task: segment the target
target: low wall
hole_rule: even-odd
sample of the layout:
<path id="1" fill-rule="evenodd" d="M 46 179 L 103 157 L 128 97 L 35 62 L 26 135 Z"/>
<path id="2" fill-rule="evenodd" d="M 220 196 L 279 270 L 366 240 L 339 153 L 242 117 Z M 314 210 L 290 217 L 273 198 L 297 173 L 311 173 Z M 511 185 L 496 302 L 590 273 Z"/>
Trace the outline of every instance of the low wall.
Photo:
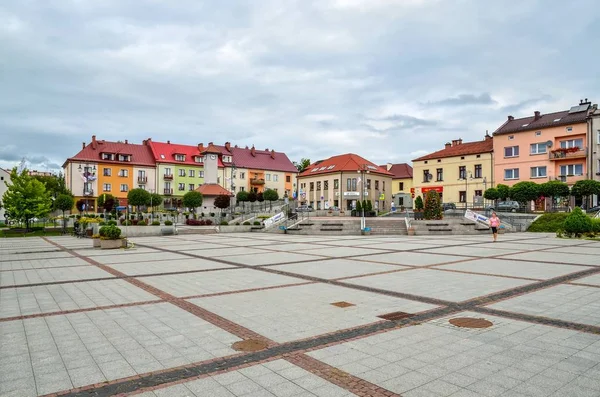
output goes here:
<path id="1" fill-rule="evenodd" d="M 411 226 L 414 230 L 414 235 L 462 235 L 485 234 L 491 233 L 490 229 L 485 225 L 472 222 L 465 219 L 451 219 L 435 220 L 411 220 Z M 501 230 L 502 233 L 512 231 L 507 228 Z"/>
<path id="2" fill-rule="evenodd" d="M 131 237 L 152 236 L 171 235 L 175 234 L 175 226 L 168 226 L 162 225 L 160 226 L 118 226 L 122 232 L 122 236 Z"/>
<path id="3" fill-rule="evenodd" d="M 223 225 L 219 225 L 218 232 L 221 233 L 232 233 L 249 232 L 251 231 L 252 225 L 231 225 L 227 226 Z"/>

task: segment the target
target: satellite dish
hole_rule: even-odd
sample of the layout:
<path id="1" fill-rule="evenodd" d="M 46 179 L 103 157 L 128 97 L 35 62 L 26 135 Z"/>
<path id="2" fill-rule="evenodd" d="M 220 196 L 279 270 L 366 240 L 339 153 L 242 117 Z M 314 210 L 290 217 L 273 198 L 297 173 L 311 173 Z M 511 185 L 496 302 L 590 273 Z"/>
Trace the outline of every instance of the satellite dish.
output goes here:
<path id="1" fill-rule="evenodd" d="M 549 141 L 546 142 L 546 146 L 548 147 L 552 147 L 553 143 L 553 142 L 549 140 Z"/>

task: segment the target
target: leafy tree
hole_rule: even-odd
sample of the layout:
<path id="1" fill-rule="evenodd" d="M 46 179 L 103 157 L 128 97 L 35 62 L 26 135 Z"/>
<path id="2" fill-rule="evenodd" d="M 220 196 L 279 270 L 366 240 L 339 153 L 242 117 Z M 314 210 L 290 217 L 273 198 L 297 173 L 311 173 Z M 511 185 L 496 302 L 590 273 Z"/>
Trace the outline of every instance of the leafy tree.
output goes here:
<path id="1" fill-rule="evenodd" d="M 360 200 L 357 200 L 356 204 L 356 208 L 357 214 L 362 214 L 363 207 Z"/>
<path id="2" fill-rule="evenodd" d="M 236 200 L 238 203 L 242 203 L 242 206 L 245 211 L 245 202 L 249 201 L 249 193 L 246 191 L 239 191 L 236 195 Z"/>
<path id="3" fill-rule="evenodd" d="M 63 231 L 65 230 L 66 224 L 65 211 L 70 211 L 74 207 L 75 201 L 72 195 L 66 194 L 60 194 L 54 202 L 54 207 L 57 209 L 62 211 L 63 225 Z"/>
<path id="4" fill-rule="evenodd" d="M 279 197 L 278 192 L 273 189 L 266 189 L 263 194 L 263 196 L 264 200 L 269 201 L 270 207 L 271 210 L 272 208 L 272 201 L 275 201 L 279 199 Z"/>
<path id="5" fill-rule="evenodd" d="M 545 197 L 550 197 L 552 200 L 552 204 L 554 208 L 555 203 L 555 199 L 561 197 L 568 197 L 570 193 L 570 189 L 566 183 L 559 181 L 548 181 L 548 182 L 541 184 L 539 188 L 540 190 L 540 194 Z"/>
<path id="6" fill-rule="evenodd" d="M 510 188 L 509 195 L 512 199 L 520 203 L 524 204 L 532 201 L 537 199 L 540 195 L 540 185 L 533 182 L 524 181 L 516 184 Z"/>
<path id="7" fill-rule="evenodd" d="M 115 198 L 113 195 L 104 193 L 97 198 L 97 207 L 99 208 L 103 208 L 107 211 L 110 212 L 112 209 L 112 207 L 108 208 L 107 209 L 105 205 L 108 201 L 112 200 L 112 204 L 114 207 Z"/>
<path id="8" fill-rule="evenodd" d="M 202 206 L 203 200 L 203 196 L 200 192 L 194 191 L 188 191 L 183 197 L 183 204 L 185 207 L 190 208 L 191 212 L 196 212 L 196 208 Z"/>
<path id="9" fill-rule="evenodd" d="M 163 197 L 156 193 L 151 193 L 151 206 L 155 208 L 160 206 L 161 205 L 163 201 Z"/>
<path id="10" fill-rule="evenodd" d="M 488 200 L 494 200 L 494 201 L 500 198 L 500 196 L 499 192 L 497 188 L 488 188 L 484 193 L 484 198 Z"/>
<path id="11" fill-rule="evenodd" d="M 29 221 L 33 218 L 44 216 L 50 212 L 52 207 L 52 201 L 43 183 L 28 175 L 28 171 L 25 169 L 19 174 L 16 167 L 11 170 L 11 184 L 5 182 L 7 189 L 2 198 L 6 210 L 14 219 L 25 223 L 27 229 L 29 229 Z"/>
<path id="12" fill-rule="evenodd" d="M 573 235 L 577 237 L 584 233 L 591 232 L 593 227 L 591 218 L 584 213 L 579 207 L 575 207 L 575 209 L 569 214 L 565 220 L 564 225 L 564 229 L 566 233 Z"/>
<path id="13" fill-rule="evenodd" d="M 592 180 L 580 180 L 575 183 L 571 189 L 571 194 L 578 198 L 588 198 L 593 195 L 600 195 L 600 182 Z"/>
<path id="14" fill-rule="evenodd" d="M 422 211 L 424 207 L 424 205 L 423 200 L 421 196 L 417 196 L 414 202 L 415 209 L 418 211 Z"/>
<path id="15" fill-rule="evenodd" d="M 369 212 L 373 210 L 372 202 L 373 201 L 370 200 L 366 201 L 366 211 L 370 211 Z"/>
<path id="16" fill-rule="evenodd" d="M 437 220 L 442 219 L 442 207 L 440 198 L 438 193 L 432 190 L 431 190 L 426 193 L 424 207 L 424 219 L 429 220 Z"/>
<path id="17" fill-rule="evenodd" d="M 507 200 L 510 196 L 510 188 L 508 185 L 502 184 L 498 184 L 496 187 L 499 196 L 498 198 L 502 200 Z"/>
<path id="18" fill-rule="evenodd" d="M 218 195 L 214 200 L 214 206 L 220 209 L 222 214 L 223 209 L 229 208 L 231 200 L 230 196 L 228 195 Z"/>
<path id="19" fill-rule="evenodd" d="M 250 191 L 248 194 L 248 201 L 251 203 L 253 203 L 257 201 L 257 193 L 253 191 Z M 253 207 L 251 204 L 251 210 L 252 212 Z"/>
<path id="20" fill-rule="evenodd" d="M 294 164 L 298 170 L 298 172 L 303 172 L 311 163 L 310 159 L 304 158 L 303 158 L 298 162 L 294 162 Z"/>
<path id="21" fill-rule="evenodd" d="M 151 196 L 149 192 L 145 190 L 140 188 L 136 188 L 129 191 L 127 196 L 128 204 L 136 207 L 136 211 L 139 212 L 139 206 L 146 206 L 150 204 L 150 198 Z"/>
<path id="22" fill-rule="evenodd" d="M 62 194 L 67 194 L 72 195 L 72 193 L 67 189 L 65 180 L 63 174 L 59 173 L 58 175 L 47 176 L 37 175 L 31 177 L 43 183 L 46 189 L 50 196 L 56 198 Z"/>

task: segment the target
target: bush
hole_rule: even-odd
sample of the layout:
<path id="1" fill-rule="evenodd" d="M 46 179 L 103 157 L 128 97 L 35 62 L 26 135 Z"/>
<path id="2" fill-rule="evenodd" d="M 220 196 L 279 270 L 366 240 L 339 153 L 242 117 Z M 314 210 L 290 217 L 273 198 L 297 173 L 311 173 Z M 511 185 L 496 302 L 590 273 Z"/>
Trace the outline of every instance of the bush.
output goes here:
<path id="1" fill-rule="evenodd" d="M 120 223 L 124 226 L 131 226 L 132 224 L 132 222 L 128 220 L 125 220 Z"/>
<path id="2" fill-rule="evenodd" d="M 121 233 L 121 229 L 114 225 L 107 225 L 100 228 L 99 231 L 101 238 L 111 240 L 115 240 L 120 238 Z"/>
<path id="3" fill-rule="evenodd" d="M 140 220 L 137 222 L 137 226 L 147 226 L 148 224 L 146 220 Z"/>
<path id="4" fill-rule="evenodd" d="M 550 233 L 557 232 L 564 229 L 563 225 L 566 219 L 569 214 L 565 213 L 545 213 L 538 218 L 529 226 L 528 231 L 531 232 L 546 232 Z"/>
<path id="5" fill-rule="evenodd" d="M 235 225 L 240 225 L 240 222 L 236 222 Z"/>
<path id="6" fill-rule="evenodd" d="M 214 217 L 215 215 L 214 211 L 213 213 L 212 211 L 210 214 L 211 217 Z"/>
<path id="7" fill-rule="evenodd" d="M 154 221 L 150 224 L 153 226 L 160 226 L 160 221 Z"/>
<path id="8" fill-rule="evenodd" d="M 115 225 L 116 227 L 117 223 L 115 220 L 109 220 L 107 223 L 107 225 Z"/>
<path id="9" fill-rule="evenodd" d="M 226 220 L 222 220 L 220 223 L 220 225 L 229 225 L 229 224 Z"/>
<path id="10" fill-rule="evenodd" d="M 592 219 L 592 231 L 593 233 L 600 234 L 600 219 Z"/>
<path id="11" fill-rule="evenodd" d="M 250 225 L 252 224 L 248 221 L 246 221 L 242 224 L 245 225 Z"/>
<path id="12" fill-rule="evenodd" d="M 253 225 L 258 226 L 262 225 L 261 224 L 261 222 L 259 221 L 255 221 L 254 220 Z"/>
<path id="13" fill-rule="evenodd" d="M 205 219 L 205 224 L 208 225 L 212 225 L 213 223 L 213 221 L 209 219 L 207 219 L 206 221 Z"/>
<path id="14" fill-rule="evenodd" d="M 164 223 L 165 226 L 169 226 L 173 225 L 173 222 L 170 220 L 165 220 Z"/>
<path id="15" fill-rule="evenodd" d="M 415 210 L 420 211 L 422 211 L 424 207 L 423 198 L 422 200 L 421 196 L 417 196 L 414 202 L 414 206 Z"/>
<path id="16" fill-rule="evenodd" d="M 133 225 L 138 225 L 139 221 L 138 219 L 132 219 L 131 221 Z"/>
<path id="17" fill-rule="evenodd" d="M 576 237 L 578 237 L 585 233 L 592 232 L 592 219 L 588 216 L 577 206 L 566 218 L 564 224 L 564 228 L 565 232 Z"/>
<path id="18" fill-rule="evenodd" d="M 424 206 L 424 218 L 427 220 L 438 220 L 442 219 L 442 207 L 438 193 L 434 191 L 430 190 L 426 194 Z"/>
<path id="19" fill-rule="evenodd" d="M 99 226 L 103 226 L 107 224 L 106 223 L 105 221 L 100 221 L 99 224 Z"/>

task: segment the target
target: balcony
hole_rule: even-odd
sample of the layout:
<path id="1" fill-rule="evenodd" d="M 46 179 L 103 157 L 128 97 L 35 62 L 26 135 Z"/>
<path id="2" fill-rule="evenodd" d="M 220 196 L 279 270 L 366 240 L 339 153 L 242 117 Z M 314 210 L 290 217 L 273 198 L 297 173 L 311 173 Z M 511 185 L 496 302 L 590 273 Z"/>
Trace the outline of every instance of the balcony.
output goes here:
<path id="1" fill-rule="evenodd" d="M 252 185 L 264 185 L 265 183 L 265 179 L 263 178 L 253 178 L 249 180 Z"/>
<path id="2" fill-rule="evenodd" d="M 164 174 L 164 176 L 163 176 L 165 180 L 173 180 L 173 174 Z"/>
<path id="3" fill-rule="evenodd" d="M 83 193 L 84 196 L 93 196 L 94 193 L 93 190 L 89 189 L 90 190 L 84 190 Z"/>
<path id="4" fill-rule="evenodd" d="M 145 184 L 147 183 L 147 179 L 149 178 L 145 177 L 142 177 L 138 176 L 138 180 L 137 178 L 139 184 Z"/>
<path id="5" fill-rule="evenodd" d="M 549 152 L 549 160 L 556 161 L 568 159 L 583 158 L 587 157 L 587 149 L 585 148 L 582 149 L 577 147 L 572 148 L 560 148 Z"/>
<path id="6" fill-rule="evenodd" d="M 556 179 L 568 184 L 573 184 L 578 181 L 587 179 L 585 175 L 559 175 Z"/>
<path id="7" fill-rule="evenodd" d="M 173 194 L 173 190 L 172 188 L 170 189 L 166 188 L 163 190 L 163 194 L 167 196 L 169 196 Z"/>

